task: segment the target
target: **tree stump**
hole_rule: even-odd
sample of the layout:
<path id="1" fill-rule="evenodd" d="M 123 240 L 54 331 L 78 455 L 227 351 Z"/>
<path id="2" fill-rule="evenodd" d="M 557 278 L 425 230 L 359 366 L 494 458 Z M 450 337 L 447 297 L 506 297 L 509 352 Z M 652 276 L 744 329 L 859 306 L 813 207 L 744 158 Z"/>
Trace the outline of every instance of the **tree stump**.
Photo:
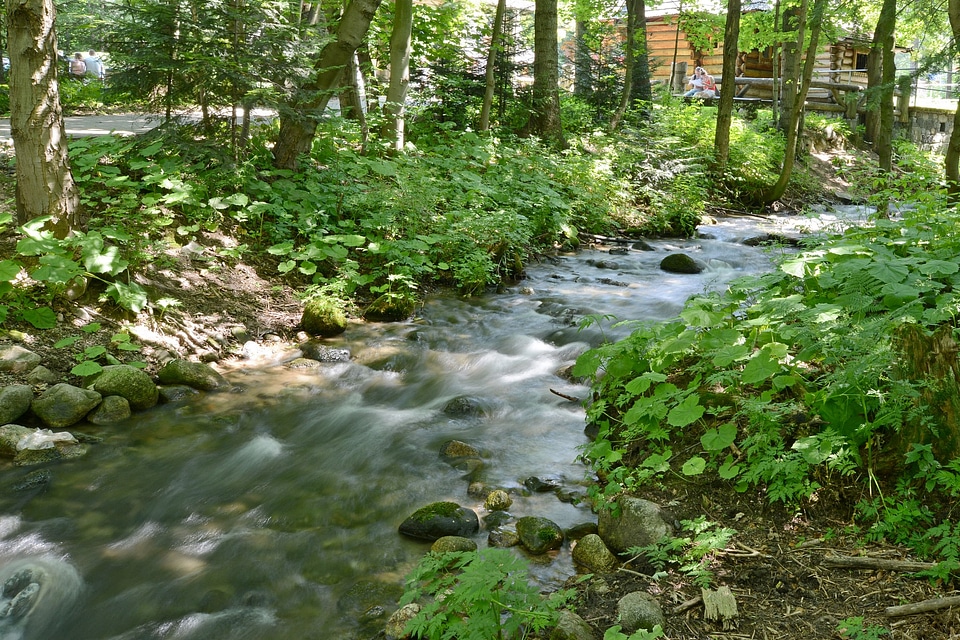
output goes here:
<path id="1" fill-rule="evenodd" d="M 902 379 L 920 383 L 918 402 L 930 409 L 925 420 L 913 420 L 903 425 L 895 438 L 900 450 L 906 452 L 912 443 L 931 444 L 934 454 L 938 460 L 947 461 L 960 456 L 960 363 L 957 356 L 959 348 L 953 337 L 953 327 L 944 324 L 931 334 L 918 325 L 906 323 L 899 326 L 894 334 L 894 347 L 901 355 L 898 374 Z"/>

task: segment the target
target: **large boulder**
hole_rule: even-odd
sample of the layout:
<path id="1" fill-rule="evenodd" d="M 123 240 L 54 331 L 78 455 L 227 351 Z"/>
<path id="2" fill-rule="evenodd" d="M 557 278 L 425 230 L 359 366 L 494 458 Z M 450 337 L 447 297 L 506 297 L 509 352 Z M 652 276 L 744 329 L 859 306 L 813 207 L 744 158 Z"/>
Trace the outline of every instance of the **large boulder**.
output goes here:
<path id="1" fill-rule="evenodd" d="M 127 399 L 118 395 L 104 396 L 102 403 L 87 415 L 87 420 L 93 424 L 100 425 L 113 424 L 125 420 L 131 416 L 131 408 Z"/>
<path id="2" fill-rule="evenodd" d="M 0 372 L 21 373 L 28 372 L 41 363 L 41 357 L 34 353 L 17 345 L 0 345 Z"/>
<path id="3" fill-rule="evenodd" d="M 618 501 L 618 515 L 614 515 L 612 510 L 606 509 L 601 510 L 598 520 L 598 534 L 609 549 L 618 554 L 626 552 L 630 548 L 650 545 L 673 533 L 673 527 L 665 518 L 659 505 L 650 501 L 630 496 L 621 496 Z"/>
<path id="4" fill-rule="evenodd" d="M 593 573 L 610 573 L 615 569 L 618 563 L 616 556 L 610 551 L 597 534 L 588 534 L 578 541 L 572 552 L 572 557 L 575 563 L 587 569 Z"/>
<path id="5" fill-rule="evenodd" d="M 618 602 L 618 621 L 624 633 L 631 634 L 639 630 L 652 631 L 654 627 L 658 625 L 662 628 L 665 623 L 665 618 L 661 607 L 655 597 L 648 593 L 642 592 L 631 592 L 622 597 Z"/>
<path id="6" fill-rule="evenodd" d="M 157 404 L 159 395 L 158 389 L 148 374 L 141 370 L 129 365 L 120 364 L 104 366 L 100 372 L 86 381 L 86 386 L 104 396 L 119 396 L 125 399 L 129 404 L 129 408 L 133 410 L 143 410 L 151 408 Z"/>
<path id="7" fill-rule="evenodd" d="M 479 531 L 479 518 L 475 512 L 454 502 L 435 502 L 419 509 L 401 523 L 399 532 L 410 537 L 433 541 L 445 536 L 471 536 Z"/>
<path id="8" fill-rule="evenodd" d="M 0 388 L 0 425 L 11 423 L 26 413 L 30 408 L 34 396 L 32 387 L 28 385 L 11 385 Z"/>
<path id="9" fill-rule="evenodd" d="M 705 269 L 705 265 L 701 262 L 683 253 L 668 254 L 661 262 L 659 266 L 663 270 L 671 273 L 688 274 L 699 274 Z"/>
<path id="10" fill-rule="evenodd" d="M 472 539 L 459 536 L 445 536 L 434 541 L 431 547 L 431 552 L 437 553 L 456 552 L 470 552 L 477 551 L 478 547 L 477 543 Z"/>
<path id="11" fill-rule="evenodd" d="M 101 394 L 93 390 L 80 388 L 66 383 L 60 383 L 46 390 L 33 400 L 31 406 L 32 411 L 43 423 L 52 428 L 64 428 L 82 421 L 88 413 L 96 407 L 102 400 Z"/>
<path id="12" fill-rule="evenodd" d="M 89 447 L 79 443 L 75 437 L 68 432 L 55 432 L 45 429 L 35 429 L 13 424 L 0 426 L 0 455 L 13 458 L 14 464 L 21 466 L 45 463 L 58 460 L 66 460 L 81 457 L 87 453 Z"/>
<path id="13" fill-rule="evenodd" d="M 309 340 L 299 345 L 304 358 L 315 361 L 327 363 L 340 362 L 348 362 L 350 359 L 350 352 L 346 349 L 331 348 L 319 340 Z"/>
<path id="14" fill-rule="evenodd" d="M 305 302 L 300 324 L 301 328 L 312 336 L 329 337 L 339 335 L 345 331 L 347 324 L 347 319 L 343 309 L 342 303 L 334 298 L 326 297 L 316 297 Z"/>
<path id="15" fill-rule="evenodd" d="M 561 547 L 564 539 L 563 531 L 557 524 L 546 518 L 531 516 L 526 516 L 519 519 L 516 524 L 517 533 L 522 546 L 533 554 L 541 554 Z"/>
<path id="16" fill-rule="evenodd" d="M 222 375 L 207 364 L 188 361 L 180 359 L 175 359 L 167 363 L 158 373 L 158 380 L 165 385 L 184 385 L 206 391 L 211 391 L 229 388 L 230 384 Z"/>

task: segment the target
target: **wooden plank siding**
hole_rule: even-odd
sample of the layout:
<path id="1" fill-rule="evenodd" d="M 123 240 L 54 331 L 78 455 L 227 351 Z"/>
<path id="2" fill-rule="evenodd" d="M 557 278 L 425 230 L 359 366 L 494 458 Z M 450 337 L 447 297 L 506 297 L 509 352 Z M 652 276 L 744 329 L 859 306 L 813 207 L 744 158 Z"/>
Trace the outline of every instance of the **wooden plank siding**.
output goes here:
<path id="1" fill-rule="evenodd" d="M 691 76 L 695 66 L 701 66 L 714 76 L 721 76 L 722 62 L 722 41 L 711 51 L 695 51 L 683 32 L 677 33 L 677 15 L 663 15 L 647 19 L 647 42 L 651 73 L 651 80 L 669 84 L 673 60 L 686 67 L 686 77 Z M 869 49 L 869 43 L 853 38 L 844 38 L 837 42 L 821 46 L 815 65 L 814 80 L 866 87 L 865 59 Z M 756 50 L 739 53 L 736 68 L 738 77 L 757 78 L 773 78 L 773 63 L 770 49 L 762 52 Z M 841 92 L 815 86 L 809 92 L 807 101 L 820 102 L 842 102 Z M 771 86 L 751 85 L 744 88 L 742 96 L 769 100 L 773 97 Z"/>

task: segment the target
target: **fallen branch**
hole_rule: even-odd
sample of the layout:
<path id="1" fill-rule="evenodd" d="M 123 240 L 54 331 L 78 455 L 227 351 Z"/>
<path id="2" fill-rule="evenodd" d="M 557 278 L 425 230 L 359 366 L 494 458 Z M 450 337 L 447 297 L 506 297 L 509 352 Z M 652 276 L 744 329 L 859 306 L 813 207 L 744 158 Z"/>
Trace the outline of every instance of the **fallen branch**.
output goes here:
<path id="1" fill-rule="evenodd" d="M 867 557 L 833 556 L 827 556 L 823 558 L 822 564 L 827 567 L 853 569 L 865 569 L 914 572 L 932 569 L 936 567 L 936 563 L 882 559 Z"/>
<path id="2" fill-rule="evenodd" d="M 572 402 L 581 403 L 582 401 L 581 399 L 559 392 L 553 389 L 549 389 L 550 392 L 560 397 Z"/>
<path id="3" fill-rule="evenodd" d="M 954 606 L 960 606 L 960 596 L 953 596 L 949 597 L 934 598 L 906 605 L 887 607 L 884 614 L 889 617 L 894 617 L 912 615 Z"/>

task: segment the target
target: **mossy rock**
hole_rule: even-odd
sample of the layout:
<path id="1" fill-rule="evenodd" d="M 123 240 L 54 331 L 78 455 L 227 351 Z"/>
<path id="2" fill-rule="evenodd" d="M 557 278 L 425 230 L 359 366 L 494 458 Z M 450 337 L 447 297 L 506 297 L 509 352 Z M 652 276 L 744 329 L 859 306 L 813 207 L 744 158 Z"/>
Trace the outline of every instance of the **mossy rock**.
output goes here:
<path id="1" fill-rule="evenodd" d="M 532 554 L 541 554 L 561 547 L 564 539 L 563 531 L 557 524 L 545 518 L 532 516 L 527 516 L 519 519 L 516 526 L 521 545 Z"/>
<path id="2" fill-rule="evenodd" d="M 159 396 L 158 389 L 148 374 L 141 370 L 129 365 L 121 364 L 104 366 L 99 373 L 89 378 L 86 382 L 86 387 L 98 392 L 103 396 L 118 396 L 127 400 L 130 410 L 146 410 L 157 404 Z"/>
<path id="3" fill-rule="evenodd" d="M 675 253 L 667 256 L 660 262 L 660 268 L 664 271 L 672 273 L 685 274 L 700 274 L 706 267 L 702 262 L 682 253 Z"/>
<path id="4" fill-rule="evenodd" d="M 329 297 L 316 297 L 306 301 L 300 323 L 302 329 L 313 336 L 324 337 L 330 337 L 338 335 L 344 332 L 347 326 L 347 319 L 341 302 L 335 298 Z"/>
<path id="5" fill-rule="evenodd" d="M 475 534 L 479 529 L 479 520 L 476 513 L 453 502 L 435 502 L 419 509 L 400 524 L 399 533 L 415 538 L 434 541 L 446 536 L 457 536 L 466 537 Z"/>
<path id="6" fill-rule="evenodd" d="M 412 297 L 393 294 L 383 294 L 369 305 L 364 312 L 363 316 L 365 320 L 379 322 L 397 322 L 405 320 L 414 314 L 415 306 L 415 302 Z"/>

